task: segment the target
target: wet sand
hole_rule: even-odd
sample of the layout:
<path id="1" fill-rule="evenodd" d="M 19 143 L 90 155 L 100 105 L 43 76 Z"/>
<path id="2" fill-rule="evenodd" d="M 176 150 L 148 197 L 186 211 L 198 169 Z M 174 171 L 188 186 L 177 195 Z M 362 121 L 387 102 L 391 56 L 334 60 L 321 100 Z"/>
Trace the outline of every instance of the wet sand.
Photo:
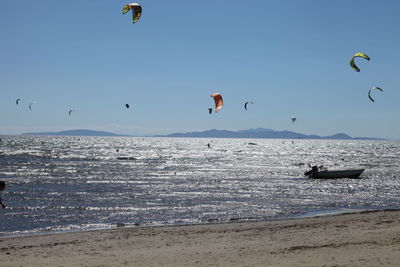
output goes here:
<path id="1" fill-rule="evenodd" d="M 387 210 L 385 211 L 372 211 L 307 218 L 292 219 L 276 221 L 179 226 L 123 228 L 107 230 L 4 238 L 0 238 L 0 266 L 7 266 L 400 266 L 400 210 Z"/>

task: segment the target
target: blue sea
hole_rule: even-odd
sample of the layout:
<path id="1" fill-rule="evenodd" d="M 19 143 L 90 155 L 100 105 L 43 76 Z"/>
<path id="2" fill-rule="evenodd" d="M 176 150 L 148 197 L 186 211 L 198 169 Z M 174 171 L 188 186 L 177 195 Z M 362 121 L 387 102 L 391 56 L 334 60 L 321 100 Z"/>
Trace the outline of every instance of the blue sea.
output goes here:
<path id="1" fill-rule="evenodd" d="M 291 140 L 271 139 L 227 139 L 95 137 L 1 136 L 0 149 L 0 180 L 6 180 L 7 186 L 1 196 L 7 209 L 0 209 L 0 236 L 6 236 L 127 227 L 164 225 L 216 223 L 238 221 L 254 221 L 278 219 L 321 213 L 371 209 L 400 208 L 400 141 Z M 360 179 L 314 180 L 306 178 L 303 174 L 308 168 L 307 163 L 323 165 L 331 169 L 346 168 L 366 168 Z"/>

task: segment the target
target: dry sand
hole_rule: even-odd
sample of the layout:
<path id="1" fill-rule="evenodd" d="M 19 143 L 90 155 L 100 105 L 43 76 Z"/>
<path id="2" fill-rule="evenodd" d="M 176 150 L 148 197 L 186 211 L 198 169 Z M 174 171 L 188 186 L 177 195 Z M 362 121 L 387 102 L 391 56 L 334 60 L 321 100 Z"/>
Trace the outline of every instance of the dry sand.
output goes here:
<path id="1" fill-rule="evenodd" d="M 384 211 L 375 211 L 276 221 L 203 225 L 124 228 L 84 232 L 5 238 L 0 238 L 0 266 L 201 266 L 400 266 L 400 210 L 388 210 Z"/>

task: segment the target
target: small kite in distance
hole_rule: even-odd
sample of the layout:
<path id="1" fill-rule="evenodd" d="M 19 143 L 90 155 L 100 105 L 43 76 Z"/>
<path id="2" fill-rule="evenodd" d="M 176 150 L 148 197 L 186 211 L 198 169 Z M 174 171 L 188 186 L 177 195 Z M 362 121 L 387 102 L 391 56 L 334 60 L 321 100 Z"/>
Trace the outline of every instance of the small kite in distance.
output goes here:
<path id="1" fill-rule="evenodd" d="M 209 96 L 213 97 L 215 104 L 215 112 L 218 112 L 223 106 L 223 100 L 221 94 L 217 93 L 213 93 L 215 94 L 212 94 Z"/>
<path id="2" fill-rule="evenodd" d="M 127 108 L 130 108 L 130 105 L 129 104 L 125 104 L 126 109 Z"/>
<path id="3" fill-rule="evenodd" d="M 245 102 L 244 106 L 245 110 L 247 110 L 247 106 L 249 103 L 252 104 L 254 103 L 252 101 L 248 101 L 246 102 Z"/>
<path id="4" fill-rule="evenodd" d="M 209 107 L 208 110 L 209 114 L 212 114 L 212 107 Z"/>
<path id="5" fill-rule="evenodd" d="M 19 105 L 19 102 L 23 99 L 19 98 L 16 100 L 16 105 Z"/>
<path id="6" fill-rule="evenodd" d="M 292 122 L 293 123 L 297 120 L 296 117 L 292 117 L 290 118 Z"/>
<path id="7" fill-rule="evenodd" d="M 379 87 L 375 86 L 369 90 L 368 95 L 369 99 L 373 102 L 374 102 L 374 100 L 371 96 L 371 90 L 375 90 L 373 89 L 378 90 L 382 92 L 384 92 L 382 91 L 384 90 Z"/>
<path id="8" fill-rule="evenodd" d="M 36 103 L 37 102 L 32 102 L 30 103 L 29 104 L 29 109 L 32 110 L 32 105 Z"/>
<path id="9" fill-rule="evenodd" d="M 142 8 L 140 4 L 136 3 L 131 3 L 124 6 L 123 9 L 122 13 L 125 14 L 131 10 L 132 10 L 132 19 L 133 23 L 135 23 L 140 19 L 142 12 Z"/>
<path id="10" fill-rule="evenodd" d="M 355 71 L 360 72 L 360 69 L 356 66 L 355 62 L 355 58 L 357 57 L 361 57 L 369 61 L 370 60 L 369 56 L 366 55 L 366 54 L 359 52 L 352 56 L 352 58 L 350 60 L 350 65 Z"/>
<path id="11" fill-rule="evenodd" d="M 71 117 L 71 113 L 76 111 L 74 109 L 70 109 L 68 113 Z"/>

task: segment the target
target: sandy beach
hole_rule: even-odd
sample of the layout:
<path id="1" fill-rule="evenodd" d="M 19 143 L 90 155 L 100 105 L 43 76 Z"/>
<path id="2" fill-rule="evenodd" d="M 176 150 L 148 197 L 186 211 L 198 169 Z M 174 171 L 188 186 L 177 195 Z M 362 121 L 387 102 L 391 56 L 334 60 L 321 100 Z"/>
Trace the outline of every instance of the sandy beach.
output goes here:
<path id="1" fill-rule="evenodd" d="M 201 225 L 124 228 L 108 230 L 3 238 L 0 239 L 1 266 L 399 266 L 400 258 L 400 210 L 387 210 L 385 211 L 373 211 L 273 221 Z"/>

